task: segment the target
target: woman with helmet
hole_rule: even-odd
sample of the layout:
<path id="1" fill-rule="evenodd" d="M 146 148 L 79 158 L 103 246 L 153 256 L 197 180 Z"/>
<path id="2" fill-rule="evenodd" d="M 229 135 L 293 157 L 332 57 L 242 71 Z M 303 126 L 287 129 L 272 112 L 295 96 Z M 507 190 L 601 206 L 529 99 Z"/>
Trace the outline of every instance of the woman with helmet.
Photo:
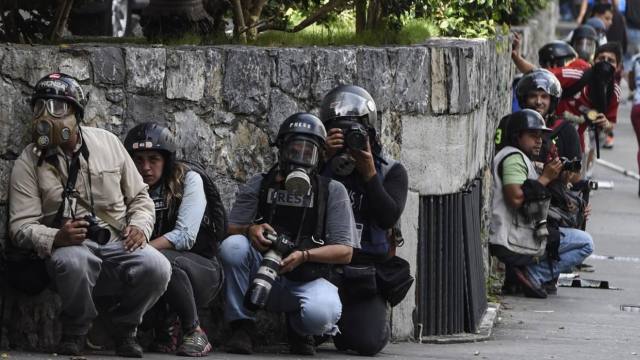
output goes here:
<path id="1" fill-rule="evenodd" d="M 220 245 L 220 256 L 226 275 L 225 287 L 227 299 L 224 309 L 225 318 L 233 331 L 226 348 L 227 352 L 247 354 L 253 352 L 255 313 L 244 305 L 255 305 L 253 298 L 245 299 L 245 293 L 256 284 L 268 282 L 266 310 L 288 313 L 287 320 L 290 350 L 294 354 L 309 355 L 315 354 L 315 342 L 313 336 L 334 335 L 339 331 L 337 325 L 341 312 L 341 304 L 337 288 L 327 280 L 331 265 L 349 263 L 354 248 L 360 247 L 355 234 L 356 230 L 348 195 L 343 185 L 318 174 L 318 168 L 323 156 L 326 132 L 322 123 L 314 114 L 298 113 L 287 118 L 281 125 L 274 145 L 278 148 L 278 161 L 267 173 L 253 176 L 238 192 L 229 217 L 229 237 Z M 278 260 L 273 247 L 283 244 L 282 239 L 296 246 Z M 280 276 L 273 278 L 275 270 Z M 269 272 L 266 268 L 277 267 Z"/>
<path id="2" fill-rule="evenodd" d="M 171 272 L 169 261 L 154 248 L 146 245 L 153 228 L 154 217 L 153 202 L 148 195 L 147 188 L 118 138 L 108 131 L 80 125 L 86 104 L 86 98 L 77 80 L 66 74 L 52 73 L 37 81 L 31 103 L 33 107 L 34 142 L 25 148 L 12 169 L 9 210 L 11 239 L 17 247 L 36 252 L 43 261 L 53 286 L 61 299 L 62 337 L 55 352 L 75 356 L 82 353 L 91 323 L 98 313 L 93 296 L 116 295 L 121 301 L 109 312 L 117 356 L 142 357 L 143 351 L 136 338 L 137 328 L 144 314 L 165 291 Z"/>
<path id="3" fill-rule="evenodd" d="M 492 218 L 490 228 L 490 249 L 493 255 L 512 268 L 515 279 L 522 287 L 526 296 L 541 298 L 547 298 L 546 287 L 555 288 L 553 283 L 561 272 L 571 271 L 572 267 L 582 262 L 592 251 L 593 245 L 590 237 L 579 230 L 567 229 L 560 236 L 556 254 L 548 251 L 547 244 L 550 230 L 546 223 L 550 199 L 547 188 L 551 182 L 558 177 L 562 169 L 562 163 L 557 157 L 546 164 L 540 175 L 531 160 L 538 156 L 542 146 L 542 135 L 551 131 L 546 125 L 541 115 L 533 110 L 525 109 L 511 114 L 505 136 L 508 144 L 494 156 L 493 163 L 494 195 L 492 207 Z"/>
<path id="4" fill-rule="evenodd" d="M 131 156 L 143 180 L 149 187 L 149 193 L 155 204 L 156 220 L 149 244 L 160 251 L 172 264 L 172 274 L 166 291 L 155 307 L 153 315 L 162 318 L 158 323 L 156 336 L 151 348 L 156 351 L 186 356 L 204 356 L 212 349 L 205 332 L 201 328 L 197 310 L 205 308 L 215 298 L 222 286 L 222 269 L 214 255 L 215 251 L 212 243 L 216 241 L 209 236 L 201 236 L 201 224 L 207 205 L 202 177 L 195 171 L 190 170 L 184 163 L 176 161 L 176 148 L 173 137 L 169 129 L 154 122 L 147 122 L 136 126 L 129 131 L 125 140 L 125 147 Z M 180 331 L 182 336 L 179 342 Z"/>
<path id="5" fill-rule="evenodd" d="M 342 318 L 339 323 L 340 333 L 334 337 L 334 343 L 338 349 L 355 351 L 363 355 L 374 355 L 386 347 L 390 334 L 388 319 L 389 303 L 396 305 L 398 297 L 392 296 L 382 287 L 367 294 L 367 289 L 360 288 L 367 279 L 350 279 L 351 266 L 361 269 L 370 268 L 373 282 L 376 276 L 397 275 L 401 272 L 390 264 L 402 264 L 403 269 L 408 270 L 408 264 L 393 254 L 395 247 L 395 237 L 399 231 L 395 226 L 403 212 L 408 192 L 408 175 L 402 164 L 382 155 L 382 146 L 375 127 L 378 123 L 376 105 L 370 94 L 360 86 L 344 85 L 333 89 L 324 98 L 320 106 L 320 116 L 328 131 L 326 150 L 328 159 L 322 173 L 342 183 L 348 191 L 357 227 L 361 248 L 355 250 L 350 265 L 344 267 L 344 279 L 339 289 L 343 306 Z M 413 280 L 406 276 L 402 280 L 406 286 Z"/>

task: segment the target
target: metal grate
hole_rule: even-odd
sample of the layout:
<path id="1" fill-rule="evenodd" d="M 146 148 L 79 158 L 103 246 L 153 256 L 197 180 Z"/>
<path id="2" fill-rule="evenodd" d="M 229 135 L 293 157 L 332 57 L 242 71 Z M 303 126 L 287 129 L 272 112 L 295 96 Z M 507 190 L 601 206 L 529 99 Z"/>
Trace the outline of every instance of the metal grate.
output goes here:
<path id="1" fill-rule="evenodd" d="M 466 190 L 458 193 L 438 196 L 425 196 L 420 199 L 420 211 L 417 284 L 418 324 L 422 329 L 422 336 L 451 334 L 465 332 L 475 332 L 487 307 L 482 250 L 480 242 L 480 209 L 481 203 L 480 180 L 474 180 Z"/>
<path id="2" fill-rule="evenodd" d="M 632 312 L 640 313 L 640 305 L 621 305 L 620 308 L 621 311 Z"/>

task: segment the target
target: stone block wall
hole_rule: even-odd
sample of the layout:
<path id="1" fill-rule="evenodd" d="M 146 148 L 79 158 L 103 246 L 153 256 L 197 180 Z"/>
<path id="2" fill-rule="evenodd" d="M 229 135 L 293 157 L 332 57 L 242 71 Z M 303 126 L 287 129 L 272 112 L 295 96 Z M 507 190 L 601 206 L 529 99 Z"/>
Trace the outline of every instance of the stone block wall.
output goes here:
<path id="1" fill-rule="evenodd" d="M 51 71 L 62 71 L 78 78 L 89 97 L 84 124 L 108 129 L 123 139 L 129 129 L 141 122 L 156 121 L 165 124 L 174 132 L 180 145 L 179 156 L 203 163 L 217 181 L 227 207 L 231 206 L 238 186 L 254 174 L 266 170 L 275 161 L 275 151 L 269 145 L 283 119 L 299 110 L 315 112 L 323 96 L 337 85 L 350 83 L 362 86 L 371 92 L 382 115 L 376 125 L 389 155 L 403 162 L 409 173 L 411 194 L 402 221 L 406 245 L 398 251 L 416 266 L 418 196 L 456 193 L 469 181 L 483 172 L 493 156 L 492 138 L 498 118 L 510 111 L 510 81 L 515 71 L 509 57 L 509 38 L 499 37 L 491 40 L 434 39 L 420 45 L 399 47 L 273 48 L 222 46 L 211 47 L 113 46 L 98 45 L 40 46 L 0 45 L 0 245 L 7 241 L 6 229 L 9 174 L 14 160 L 30 140 L 30 114 L 29 95 L 38 79 Z M 5 308 L 5 327 L 0 336 L 11 335 L 16 345 L 26 348 L 50 348 L 59 330 L 55 320 L 59 302 L 51 292 L 29 300 L 13 292 Z M 416 298 L 411 292 L 402 304 L 394 309 L 392 319 L 394 339 L 408 339 L 412 333 L 412 315 Z"/>

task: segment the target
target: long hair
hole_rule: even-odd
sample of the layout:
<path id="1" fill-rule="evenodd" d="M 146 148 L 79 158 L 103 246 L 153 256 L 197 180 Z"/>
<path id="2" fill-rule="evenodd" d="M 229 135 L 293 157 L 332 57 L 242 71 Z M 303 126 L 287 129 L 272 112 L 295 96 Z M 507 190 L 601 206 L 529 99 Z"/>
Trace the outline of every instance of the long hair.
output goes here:
<path id="1" fill-rule="evenodd" d="M 164 172 L 168 175 L 164 183 L 165 187 L 165 197 L 168 208 L 176 212 L 178 207 L 174 204 L 180 203 L 182 199 L 184 191 L 184 178 L 188 170 L 186 166 L 183 163 L 175 161 L 164 161 L 168 171 Z M 170 214 L 171 218 L 175 214 Z"/>

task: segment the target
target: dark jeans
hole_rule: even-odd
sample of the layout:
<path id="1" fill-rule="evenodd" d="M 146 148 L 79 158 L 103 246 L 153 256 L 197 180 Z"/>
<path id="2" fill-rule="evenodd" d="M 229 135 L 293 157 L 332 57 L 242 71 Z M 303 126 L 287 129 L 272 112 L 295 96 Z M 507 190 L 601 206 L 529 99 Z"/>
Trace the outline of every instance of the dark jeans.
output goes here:
<path id="1" fill-rule="evenodd" d="M 373 356 L 382 350 L 388 343 L 390 336 L 389 307 L 386 301 L 379 294 L 370 298 L 361 300 L 355 300 L 347 299 L 341 296 L 343 304 L 342 315 L 338 323 L 340 333 L 334 336 L 334 343 L 337 348 L 341 350 L 352 350 L 357 352 L 362 355 Z"/>
<path id="2" fill-rule="evenodd" d="M 167 289 L 160 301 L 166 303 L 171 311 L 177 313 L 180 319 L 182 327 L 186 332 L 198 326 L 199 322 L 197 310 L 207 307 L 217 295 L 222 287 L 223 279 L 222 267 L 216 258 L 209 259 L 189 251 L 179 251 L 171 249 L 166 249 L 159 251 L 171 262 L 172 274 Z"/>

